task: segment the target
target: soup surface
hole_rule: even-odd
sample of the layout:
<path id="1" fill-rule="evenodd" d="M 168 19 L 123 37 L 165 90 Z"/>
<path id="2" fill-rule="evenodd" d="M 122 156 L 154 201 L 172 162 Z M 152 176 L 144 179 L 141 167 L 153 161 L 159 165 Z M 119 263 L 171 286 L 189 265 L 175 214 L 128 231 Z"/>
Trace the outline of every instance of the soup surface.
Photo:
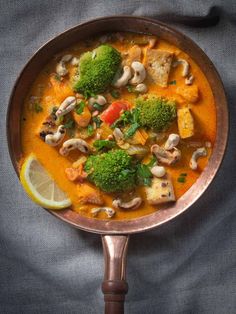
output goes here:
<path id="1" fill-rule="evenodd" d="M 24 103 L 21 126 L 21 135 L 23 155 L 21 164 L 32 153 L 71 200 L 73 210 L 83 215 L 100 219 L 129 219 L 149 214 L 161 208 L 164 204 L 175 201 L 183 195 L 195 182 L 208 162 L 214 144 L 216 128 L 216 118 L 214 100 L 210 86 L 202 71 L 190 57 L 178 48 L 163 40 L 152 36 L 127 33 L 115 33 L 100 36 L 77 44 L 55 56 L 35 79 Z"/>

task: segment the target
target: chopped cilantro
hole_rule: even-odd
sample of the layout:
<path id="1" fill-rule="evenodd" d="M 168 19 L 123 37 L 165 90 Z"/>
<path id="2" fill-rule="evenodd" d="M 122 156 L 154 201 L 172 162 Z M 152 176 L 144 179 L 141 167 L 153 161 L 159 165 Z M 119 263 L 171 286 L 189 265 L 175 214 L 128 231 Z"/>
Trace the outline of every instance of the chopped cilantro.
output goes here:
<path id="1" fill-rule="evenodd" d="M 157 160 L 156 157 L 153 156 L 152 158 L 147 165 L 147 166 L 151 168 L 152 167 L 156 164 Z"/>
<path id="2" fill-rule="evenodd" d="M 73 129 L 75 126 L 75 121 L 73 119 L 69 118 L 69 120 L 68 118 L 65 124 L 64 123 L 64 128 L 69 129 Z"/>
<path id="3" fill-rule="evenodd" d="M 130 85 L 127 85 L 126 87 L 129 93 L 135 92 L 134 91 L 134 87 Z"/>
<path id="4" fill-rule="evenodd" d="M 94 129 L 92 125 L 88 125 L 87 130 L 88 136 L 92 136 L 94 133 Z"/>
<path id="5" fill-rule="evenodd" d="M 176 83 L 176 80 L 172 80 L 174 81 L 171 81 L 167 84 L 170 85 L 176 85 L 177 81 Z"/>
<path id="6" fill-rule="evenodd" d="M 54 75 L 55 80 L 59 81 L 60 83 L 61 81 L 61 76 L 57 74 Z"/>
<path id="7" fill-rule="evenodd" d="M 137 169 L 137 175 L 138 181 L 140 185 L 150 186 L 151 184 L 152 173 L 151 172 L 148 166 L 144 164 L 138 164 Z"/>
<path id="8" fill-rule="evenodd" d="M 128 129 L 124 134 L 124 136 L 126 139 L 133 136 L 138 128 L 140 127 L 139 123 L 135 122 L 128 128 Z"/>
<path id="9" fill-rule="evenodd" d="M 76 106 L 75 111 L 78 115 L 82 114 L 85 106 L 86 105 L 84 101 L 82 101 Z"/>
<path id="10" fill-rule="evenodd" d="M 96 124 L 96 126 L 98 129 L 101 125 L 102 123 L 102 119 L 101 121 L 100 117 L 96 116 L 92 118 L 93 122 L 97 123 Z"/>
<path id="11" fill-rule="evenodd" d="M 105 148 L 105 149 L 109 149 L 113 148 L 116 144 L 115 141 L 105 140 L 96 140 L 95 142 L 94 140 L 93 146 L 99 151 Z"/>
<path id="12" fill-rule="evenodd" d="M 117 99 L 121 96 L 120 95 L 119 91 L 115 90 L 112 90 L 110 93 L 113 98 Z"/>
<path id="13" fill-rule="evenodd" d="M 52 108 L 52 112 L 50 113 L 55 114 L 58 109 L 58 108 L 59 107 L 55 106 Z"/>
<path id="14" fill-rule="evenodd" d="M 186 178 L 187 177 L 182 176 L 178 177 L 177 181 L 181 183 L 185 183 L 186 182 Z"/>
<path id="15" fill-rule="evenodd" d="M 99 111 L 102 111 L 103 110 L 103 106 L 97 103 L 94 103 L 93 106 L 93 108 Z"/>
<path id="16" fill-rule="evenodd" d="M 33 106 L 34 111 L 37 113 L 44 111 L 43 110 L 42 106 L 38 103 L 34 103 Z"/>

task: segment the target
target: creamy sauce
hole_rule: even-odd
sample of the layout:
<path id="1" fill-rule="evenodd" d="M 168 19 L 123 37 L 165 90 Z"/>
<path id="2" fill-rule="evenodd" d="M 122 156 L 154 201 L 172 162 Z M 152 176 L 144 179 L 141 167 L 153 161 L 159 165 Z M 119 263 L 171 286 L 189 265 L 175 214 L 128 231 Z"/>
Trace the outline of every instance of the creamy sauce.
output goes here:
<path id="1" fill-rule="evenodd" d="M 52 147 L 43 142 L 39 135 L 40 127 L 46 116 L 50 114 L 52 107 L 57 106 L 68 96 L 74 95 L 70 83 L 70 79 L 66 80 L 62 83 L 58 82 L 59 87 L 56 93 L 50 82 L 50 75 L 55 72 L 56 63 L 60 57 L 66 54 L 71 54 L 78 57 L 84 52 L 92 49 L 99 44 L 95 39 L 88 48 L 86 43 L 79 43 L 56 56 L 40 73 L 33 84 L 28 96 L 25 100 L 24 107 L 22 114 L 21 132 L 21 136 L 23 155 L 23 159 L 33 152 L 36 156 L 41 164 L 46 168 L 62 190 L 66 192 L 72 201 L 73 205 L 73 210 L 85 216 L 92 217 L 90 209 L 97 206 L 91 205 L 82 205 L 78 203 L 77 188 L 76 183 L 69 181 L 65 174 L 65 169 L 71 166 L 72 163 L 77 160 L 81 153 L 77 151 L 71 153 L 65 157 L 60 155 L 58 151 L 61 146 L 57 147 Z M 186 142 L 200 142 L 204 144 L 207 140 L 213 145 L 215 140 L 216 126 L 216 115 L 213 95 L 208 82 L 202 71 L 190 57 L 178 48 L 163 40 L 157 39 L 156 48 L 172 52 L 179 58 L 186 59 L 189 63 L 191 68 L 191 72 L 194 76 L 194 85 L 198 86 L 200 96 L 198 101 L 194 104 L 190 104 L 195 124 L 195 135 L 188 139 L 182 140 L 178 147 L 181 150 L 182 156 L 181 160 L 174 165 L 166 167 L 167 171 L 171 175 L 175 193 L 177 199 L 181 197 L 194 183 L 197 179 L 206 165 L 211 153 L 211 148 L 207 148 L 208 156 L 205 158 L 199 158 L 198 169 L 194 171 L 189 168 L 189 161 L 193 152 L 197 148 L 187 147 Z M 177 100 L 177 108 L 181 108 L 189 104 L 186 100 L 175 92 L 178 87 L 186 87 L 184 79 L 181 75 L 183 67 L 179 66 L 171 70 L 169 78 L 169 82 L 177 82 L 165 88 L 152 84 L 148 84 L 149 93 Z M 141 207 L 135 210 L 117 210 L 116 215 L 111 219 L 127 219 L 134 218 L 149 214 L 159 209 L 161 206 L 153 206 L 144 201 Z M 132 47 L 129 42 L 131 38 L 144 38 L 144 35 L 124 34 L 125 42 L 115 41 L 107 42 L 122 52 L 126 51 L 128 47 Z M 32 110 L 31 97 L 37 97 L 44 111 L 38 113 Z M 128 92 L 126 88 L 121 88 L 121 98 L 132 102 L 135 98 L 135 94 Z M 179 133 L 176 120 L 168 130 L 168 133 Z M 104 193 L 106 206 L 111 206 L 112 200 L 112 196 L 108 194 Z M 178 178 L 181 173 L 187 173 L 186 183 L 177 182 Z M 138 193 L 145 199 L 145 191 L 144 187 L 138 187 Z M 103 93 L 110 104 L 114 100 L 109 93 Z M 69 65 L 70 77 L 75 73 L 75 68 Z M 105 214 L 101 213 L 98 218 L 106 218 Z"/>

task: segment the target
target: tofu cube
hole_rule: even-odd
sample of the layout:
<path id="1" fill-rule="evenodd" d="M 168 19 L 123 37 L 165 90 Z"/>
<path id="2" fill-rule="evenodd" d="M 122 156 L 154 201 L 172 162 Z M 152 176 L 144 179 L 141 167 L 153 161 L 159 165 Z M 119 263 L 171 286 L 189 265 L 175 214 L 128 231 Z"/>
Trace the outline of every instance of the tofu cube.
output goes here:
<path id="1" fill-rule="evenodd" d="M 179 131 L 180 137 L 184 139 L 184 138 L 188 138 L 194 135 L 194 122 L 193 117 L 189 109 L 189 108 L 185 107 L 187 108 L 182 108 L 177 110 L 178 129 Z"/>
<path id="2" fill-rule="evenodd" d="M 181 96 L 187 101 L 193 103 L 197 102 L 199 98 L 199 91 L 197 86 L 196 85 L 192 85 L 192 86 L 179 87 L 176 89 L 176 93 Z"/>
<path id="3" fill-rule="evenodd" d="M 154 205 L 165 203 L 176 200 L 174 191 L 172 183 L 169 175 L 165 175 L 164 177 L 160 178 L 155 177 L 152 179 L 152 183 L 150 187 L 145 187 L 147 199 L 148 203 Z"/>
<path id="4" fill-rule="evenodd" d="M 145 61 L 145 66 L 149 77 L 158 85 L 164 87 L 166 87 L 168 83 L 169 73 L 170 73 L 173 54 L 167 51 L 154 49 L 147 48 L 146 50 Z"/>

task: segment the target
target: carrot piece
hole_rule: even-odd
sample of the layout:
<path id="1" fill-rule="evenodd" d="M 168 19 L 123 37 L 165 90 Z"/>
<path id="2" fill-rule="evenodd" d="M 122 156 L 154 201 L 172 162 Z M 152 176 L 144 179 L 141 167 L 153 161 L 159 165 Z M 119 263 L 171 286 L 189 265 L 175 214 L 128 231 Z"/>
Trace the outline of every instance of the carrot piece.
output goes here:
<path id="1" fill-rule="evenodd" d="M 134 140 L 136 144 L 140 144 L 145 145 L 146 142 L 148 138 L 148 136 L 147 132 L 143 129 L 138 129 L 135 133 L 133 137 L 133 141 Z"/>
<path id="2" fill-rule="evenodd" d="M 87 106 L 85 106 L 83 112 L 81 114 L 77 114 L 74 110 L 73 113 L 73 117 L 76 123 L 79 127 L 87 127 L 91 119 L 91 114 Z"/>
<path id="3" fill-rule="evenodd" d="M 143 145 L 145 144 L 149 136 L 147 132 L 143 129 L 142 128 L 140 129 L 139 130 L 144 140 L 144 144 Z"/>

